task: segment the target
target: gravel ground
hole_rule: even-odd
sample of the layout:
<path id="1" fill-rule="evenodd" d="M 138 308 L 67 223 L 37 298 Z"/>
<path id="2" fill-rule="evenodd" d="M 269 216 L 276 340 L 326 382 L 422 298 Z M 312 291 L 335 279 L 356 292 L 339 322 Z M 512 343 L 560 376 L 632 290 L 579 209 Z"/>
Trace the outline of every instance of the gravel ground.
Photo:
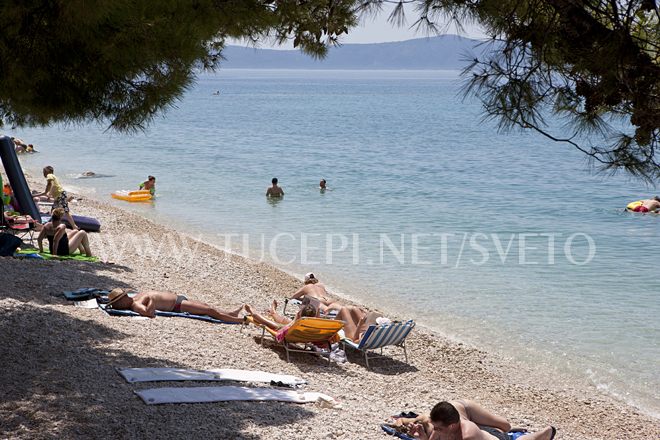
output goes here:
<path id="1" fill-rule="evenodd" d="M 0 258 L 0 438 L 192 438 L 249 439 L 387 439 L 378 426 L 388 415 L 402 411 L 426 412 L 439 400 L 470 398 L 509 419 L 513 425 L 535 430 L 551 424 L 558 428 L 558 439 L 660 439 L 660 421 L 585 386 L 578 386 L 559 377 L 550 377 L 547 369 L 522 366 L 498 355 L 455 342 L 418 325 L 408 339 L 409 364 L 404 362 L 399 349 L 385 350 L 388 356 L 367 369 L 359 354 L 348 351 L 349 362 L 329 365 L 317 357 L 295 353 L 288 364 L 283 350 L 269 342 L 262 348 L 256 327 L 220 325 L 178 318 L 134 319 L 107 316 L 98 310 L 78 308 L 56 295 L 62 291 L 85 287 L 169 290 L 228 309 L 247 303 L 264 310 L 274 298 L 281 299 L 300 287 L 301 281 L 273 267 L 234 256 L 128 212 L 94 200 L 82 199 L 72 206 L 73 213 L 97 217 L 103 224 L 102 233 L 90 235 L 93 250 L 106 262 L 44 261 Z M 309 382 L 305 389 L 329 394 L 342 403 L 342 409 L 330 409 L 311 404 L 303 405 L 267 402 L 240 402 L 146 406 L 133 391 L 166 384 L 128 384 L 115 372 L 116 367 L 157 367 L 254 369 L 300 376 Z M 182 383 L 174 386 L 209 386 L 205 383 Z M 322 277 L 323 267 L 314 271 Z"/>

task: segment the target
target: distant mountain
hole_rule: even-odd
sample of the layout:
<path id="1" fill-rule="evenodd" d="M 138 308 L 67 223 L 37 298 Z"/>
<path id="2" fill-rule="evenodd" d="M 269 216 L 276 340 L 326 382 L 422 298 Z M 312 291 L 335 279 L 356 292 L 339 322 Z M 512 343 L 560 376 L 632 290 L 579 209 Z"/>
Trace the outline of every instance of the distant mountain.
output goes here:
<path id="1" fill-rule="evenodd" d="M 319 61 L 303 54 L 298 50 L 284 50 L 258 49 L 235 46 L 227 46 L 222 53 L 226 59 L 221 65 L 226 68 L 302 69 L 393 70 L 399 69 L 416 70 L 446 69 L 451 70 L 464 68 L 470 59 L 474 58 L 474 54 L 484 52 L 484 46 L 478 46 L 480 41 L 453 35 L 444 35 L 434 37 L 395 42 L 371 44 L 347 44 L 330 49 L 327 57 Z"/>

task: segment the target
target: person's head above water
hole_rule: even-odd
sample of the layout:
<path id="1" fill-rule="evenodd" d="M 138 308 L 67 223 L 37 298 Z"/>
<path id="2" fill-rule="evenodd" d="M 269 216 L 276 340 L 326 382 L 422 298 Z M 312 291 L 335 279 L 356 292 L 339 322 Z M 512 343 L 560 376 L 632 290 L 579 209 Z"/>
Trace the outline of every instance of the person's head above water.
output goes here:
<path id="1" fill-rule="evenodd" d="M 274 177 L 271 181 L 273 185 L 277 185 L 278 181 L 278 178 Z"/>
<path id="2" fill-rule="evenodd" d="M 326 183 L 327 183 L 325 179 L 321 179 L 319 183 L 319 187 L 323 189 L 324 188 L 326 187 Z"/>

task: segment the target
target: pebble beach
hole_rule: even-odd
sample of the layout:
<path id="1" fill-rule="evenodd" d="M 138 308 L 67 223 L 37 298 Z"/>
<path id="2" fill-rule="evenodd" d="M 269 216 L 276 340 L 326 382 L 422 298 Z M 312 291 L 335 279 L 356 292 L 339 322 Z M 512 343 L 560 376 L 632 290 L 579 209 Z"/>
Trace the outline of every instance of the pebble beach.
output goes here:
<path id="1" fill-rule="evenodd" d="M 269 340 L 261 346 L 261 331 L 254 326 L 222 325 L 187 319 L 158 317 L 154 319 L 111 317 L 99 310 L 76 307 L 59 295 L 64 291 L 87 287 L 170 291 L 229 310 L 246 303 L 265 311 L 274 299 L 280 301 L 300 288 L 302 281 L 274 267 L 225 252 L 180 232 L 97 200 L 81 197 L 71 207 L 73 213 L 98 218 L 103 226 L 100 234 L 90 234 L 92 250 L 100 257 L 99 263 L 0 258 L 0 391 L 0 438 L 23 439 L 60 438 L 205 438 L 228 439 L 388 439 L 379 427 L 390 415 L 404 411 L 427 412 L 438 400 L 471 399 L 508 419 L 512 424 L 534 431 L 551 424 L 557 428 L 557 440 L 660 439 L 660 421 L 593 388 L 578 386 L 550 376 L 545 368 L 517 364 L 504 357 L 451 339 L 418 325 L 407 340 L 408 364 L 397 347 L 385 351 L 386 357 L 374 361 L 368 370 L 360 353 L 348 350 L 348 362 L 336 364 L 315 356 L 294 353 L 288 364 L 284 350 Z M 145 405 L 134 392 L 165 384 L 129 384 L 116 372 L 121 367 L 232 368 L 295 375 L 309 382 L 303 390 L 328 394 L 342 405 L 332 409 L 321 405 L 268 402 L 233 402 L 194 404 Z M 182 382 L 165 386 L 223 386 L 216 383 Z M 415 316 L 397 316 L 394 310 L 380 310 L 393 319 L 411 319 Z M 323 281 L 323 266 L 314 270 Z M 362 304 L 369 309 L 378 308 L 378 304 Z"/>

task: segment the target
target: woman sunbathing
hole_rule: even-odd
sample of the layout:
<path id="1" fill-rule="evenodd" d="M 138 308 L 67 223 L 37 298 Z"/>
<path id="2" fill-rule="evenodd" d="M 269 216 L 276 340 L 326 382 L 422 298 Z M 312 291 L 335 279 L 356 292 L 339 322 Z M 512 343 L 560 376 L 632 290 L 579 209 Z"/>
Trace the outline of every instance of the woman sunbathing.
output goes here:
<path id="1" fill-rule="evenodd" d="M 275 337 L 278 342 L 280 342 L 284 339 L 289 328 L 294 321 L 303 317 L 318 317 L 318 309 L 311 304 L 305 304 L 300 309 L 293 320 L 276 312 L 277 302 L 273 301 L 271 307 L 266 313 L 269 317 L 265 316 L 253 311 L 250 305 L 245 304 L 245 309 L 254 323 L 265 326 L 272 330 L 278 331 Z"/>
<path id="2" fill-rule="evenodd" d="M 344 321 L 344 331 L 346 338 L 358 343 L 370 325 L 378 324 L 381 319 L 385 319 L 380 312 L 368 312 L 355 306 L 345 306 L 340 309 L 334 319 Z"/>
<path id="3" fill-rule="evenodd" d="M 47 237 L 49 244 L 49 250 L 52 256 L 64 256 L 71 255 L 77 250 L 91 258 L 92 254 L 89 244 L 89 239 L 86 231 L 78 230 L 67 230 L 66 225 L 62 222 L 62 218 L 65 214 L 64 209 L 58 208 L 52 212 L 51 221 L 44 225 L 37 239 L 38 242 L 39 252 L 43 252 L 43 239 Z"/>

